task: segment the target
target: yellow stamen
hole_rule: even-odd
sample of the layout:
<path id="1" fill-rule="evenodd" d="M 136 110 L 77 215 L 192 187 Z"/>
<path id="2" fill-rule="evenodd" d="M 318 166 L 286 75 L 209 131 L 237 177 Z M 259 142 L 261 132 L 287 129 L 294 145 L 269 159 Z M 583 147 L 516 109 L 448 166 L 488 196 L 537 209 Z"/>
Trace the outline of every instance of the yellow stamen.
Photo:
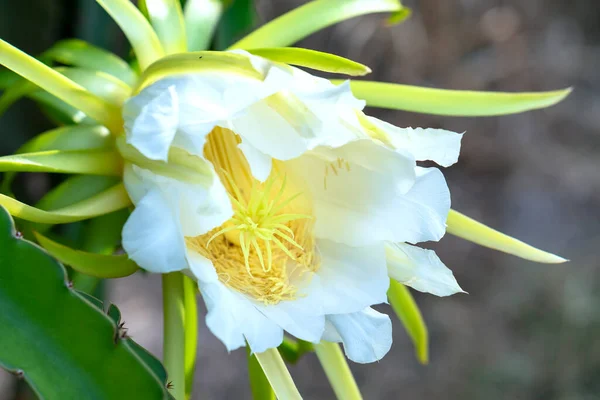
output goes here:
<path id="1" fill-rule="evenodd" d="M 291 183 L 282 163 L 273 162 L 273 171 L 264 183 L 256 181 L 251 175 L 248 164 L 238 147 L 239 139 L 233 132 L 217 127 L 209 136 L 205 149 L 205 157 L 211 161 L 228 192 L 233 208 L 233 216 L 223 225 L 204 235 L 187 239 L 188 247 L 211 260 L 221 281 L 228 286 L 267 304 L 275 304 L 281 301 L 292 300 L 297 296 L 297 289 L 290 280 L 291 272 L 295 276 L 315 272 L 319 264 L 314 249 L 312 208 L 306 196 Z"/>

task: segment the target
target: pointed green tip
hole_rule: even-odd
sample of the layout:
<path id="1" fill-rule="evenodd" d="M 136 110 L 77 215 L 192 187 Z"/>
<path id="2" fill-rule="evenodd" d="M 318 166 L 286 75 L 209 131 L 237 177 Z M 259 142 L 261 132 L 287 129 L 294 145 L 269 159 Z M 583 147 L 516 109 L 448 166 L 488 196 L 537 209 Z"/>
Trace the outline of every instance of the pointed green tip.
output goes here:
<path id="1" fill-rule="evenodd" d="M 550 101 L 548 102 L 547 106 L 551 106 L 557 104 L 565 99 L 571 94 L 574 89 L 573 87 L 569 87 L 567 88 L 550 92 L 547 92 Z"/>
<path id="2" fill-rule="evenodd" d="M 451 234 L 480 245 L 486 247 L 517 256 L 521 258 L 540 263 L 553 264 L 557 264 L 567 262 L 568 260 L 548 252 L 538 249 L 519 240 L 502 233 L 483 224 L 469 217 L 454 210 L 450 210 L 447 221 L 447 232 Z"/>

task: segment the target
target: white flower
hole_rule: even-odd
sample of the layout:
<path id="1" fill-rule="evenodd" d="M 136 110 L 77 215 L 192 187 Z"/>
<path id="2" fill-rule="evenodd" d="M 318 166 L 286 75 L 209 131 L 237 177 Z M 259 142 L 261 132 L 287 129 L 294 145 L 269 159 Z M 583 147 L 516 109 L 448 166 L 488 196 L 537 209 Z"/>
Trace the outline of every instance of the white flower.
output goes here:
<path id="1" fill-rule="evenodd" d="M 385 355 L 392 344 L 390 319 L 369 307 L 385 302 L 390 276 L 419 290 L 445 295 L 460 291 L 449 270 L 433 255 L 423 256 L 426 251 L 403 244 L 441 239 L 451 199 L 444 179 L 439 169 L 417 167 L 416 161 L 432 160 L 447 167 L 458 158 L 461 135 L 442 130 L 400 129 L 361 113 L 365 103 L 353 97 L 348 84 L 337 86 L 295 68 L 271 62 L 240 52 L 248 57 L 261 78 L 217 71 L 167 77 L 149 86 L 127 102 L 124 111 L 127 141 L 149 160 L 167 161 L 175 165 L 192 163 L 205 173 L 196 181 L 130 163 L 125 166 L 125 184 L 136 206 L 123 231 L 123 245 L 130 257 L 148 271 L 163 273 L 182 270 L 196 279 L 208 309 L 206 324 L 230 351 L 248 343 L 255 353 L 280 345 L 284 331 L 300 339 L 316 343 L 321 340 L 342 341 L 348 358 L 361 363 L 376 361 Z"/>

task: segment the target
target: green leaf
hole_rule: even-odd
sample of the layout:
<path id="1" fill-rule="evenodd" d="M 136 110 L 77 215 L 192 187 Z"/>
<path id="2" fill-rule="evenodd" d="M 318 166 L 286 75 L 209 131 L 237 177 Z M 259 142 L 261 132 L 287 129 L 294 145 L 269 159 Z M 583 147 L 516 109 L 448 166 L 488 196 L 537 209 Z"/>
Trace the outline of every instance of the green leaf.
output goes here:
<path id="1" fill-rule="evenodd" d="M 392 279 L 388 291 L 388 298 L 393 309 L 400 320 L 403 324 L 415 347 L 417 359 L 423 364 L 428 364 L 428 331 L 419 309 L 408 288 Z"/>
<path id="2" fill-rule="evenodd" d="M 364 65 L 339 56 L 323 52 L 308 49 L 288 47 L 289 48 L 272 48 L 252 49 L 248 51 L 255 55 L 277 62 L 310 68 L 316 70 L 333 73 L 344 74 L 355 76 L 360 76 L 365 75 L 371 72 L 370 68 Z"/>
<path id="3" fill-rule="evenodd" d="M 276 396 L 255 355 L 251 353 L 250 347 L 246 345 L 248 365 L 248 374 L 253 400 L 276 400 Z"/>
<path id="4" fill-rule="evenodd" d="M 88 91 L 63 75 L 4 41 L 0 39 L 0 63 L 36 85 L 61 99 L 72 106 L 77 108 L 114 132 L 122 132 L 122 120 L 119 107 L 104 100 Z"/>
<path id="5" fill-rule="evenodd" d="M 114 176 L 120 176 L 122 172 L 122 160 L 120 156 L 117 152 L 108 150 L 79 150 L 69 151 L 52 150 L 30 153 L 18 154 L 0 157 L 0 171 L 35 172 L 69 173 Z"/>
<path id="6" fill-rule="evenodd" d="M 400 12 L 403 8 L 399 0 L 314 0 L 291 11 L 262 26 L 231 46 L 236 49 L 248 49 L 270 47 L 284 47 L 289 46 L 310 35 L 322 29 L 348 19 L 362 15 L 381 12 Z"/>
<path id="7" fill-rule="evenodd" d="M 230 46 L 232 43 L 251 31 L 256 24 L 257 16 L 254 0 L 223 0 L 226 9 L 219 22 L 215 37 L 215 48 L 219 50 L 223 50 Z"/>
<path id="8" fill-rule="evenodd" d="M 60 224 L 84 220 L 113 212 L 128 207 L 131 203 L 123 184 L 119 184 L 97 195 L 82 201 L 63 208 L 47 211 L 32 207 L 8 196 L 0 195 L 0 205 L 5 207 L 13 216 L 29 221 L 38 222 L 48 224 Z"/>
<path id="9" fill-rule="evenodd" d="M 107 12 L 120 27 L 132 46 L 142 70 L 155 61 L 164 56 L 164 51 L 158 37 L 149 22 L 130 0 L 96 0 Z"/>
<path id="10" fill-rule="evenodd" d="M 131 275 L 138 270 L 137 264 L 131 260 L 126 254 L 120 255 L 111 255 L 92 253 L 74 249 L 68 247 L 52 240 L 38 233 L 34 233 L 36 239 L 43 248 L 51 255 L 64 264 L 69 266 L 75 270 L 84 274 L 101 278 L 119 278 Z"/>
<path id="11" fill-rule="evenodd" d="M 5 368 L 21 375 L 40 398 L 55 399 L 79 399 L 82 395 L 91 399 L 165 399 L 169 396 L 163 384 L 133 351 L 130 341 L 120 339 L 120 331 L 114 322 L 85 298 L 67 285 L 64 268 L 36 246 L 25 240 L 17 238 L 10 218 L 5 211 L 0 210 L 0 309 L 0 364 Z"/>
<path id="12" fill-rule="evenodd" d="M 181 4 L 178 0 L 145 0 L 145 6 L 150 20 L 164 49 L 166 54 L 180 53 L 187 51 L 186 31 Z"/>
<path id="13" fill-rule="evenodd" d="M 223 0 L 189 0 L 185 6 L 184 14 L 188 47 L 189 51 L 196 51 L 205 50 L 209 48 L 214 33 L 223 11 Z"/>
<path id="14" fill-rule="evenodd" d="M 48 58 L 52 61 L 66 65 L 70 65 L 91 70 L 97 70 L 113 76 L 130 86 L 134 85 L 137 79 L 137 75 L 124 60 L 112 53 L 79 39 L 67 39 L 56 42 L 51 48 L 44 52 L 43 56 Z"/>
<path id="15" fill-rule="evenodd" d="M 495 230 L 458 212 L 454 210 L 450 210 L 447 221 L 447 232 L 451 234 L 480 245 L 486 247 L 497 250 L 529 260 L 541 263 L 549 263 L 553 264 L 566 262 L 567 260 L 561 257 L 538 249 L 523 242 Z"/>
<path id="16" fill-rule="evenodd" d="M 551 106 L 561 101 L 570 93 L 571 89 L 543 92 L 508 93 L 504 92 L 483 92 L 460 90 L 446 90 L 370 81 L 352 81 L 350 85 L 353 93 L 357 98 L 365 100 L 368 106 L 447 116 L 492 116 L 512 114 Z M 336 84 L 342 84 L 342 80 L 331 80 Z"/>

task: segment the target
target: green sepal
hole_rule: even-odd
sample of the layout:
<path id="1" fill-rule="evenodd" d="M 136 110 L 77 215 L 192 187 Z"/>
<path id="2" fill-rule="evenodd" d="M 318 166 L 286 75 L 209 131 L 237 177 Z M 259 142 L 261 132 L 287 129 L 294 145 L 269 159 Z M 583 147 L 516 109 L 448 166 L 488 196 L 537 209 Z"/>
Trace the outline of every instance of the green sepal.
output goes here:
<path id="1" fill-rule="evenodd" d="M 370 68 L 364 65 L 340 56 L 328 53 L 303 48 L 285 47 L 283 48 L 269 48 L 253 49 L 249 50 L 250 53 L 273 61 L 304 67 L 320 71 L 339 74 L 344 74 L 352 76 L 360 76 L 365 75 L 371 72 Z"/>
<path id="2" fill-rule="evenodd" d="M 275 394 L 267 378 L 264 373 L 262 368 L 255 355 L 251 353 L 250 347 L 246 344 L 248 374 L 253 400 L 276 400 Z"/>
<path id="3" fill-rule="evenodd" d="M 45 151 L 12 155 L 0 157 L 0 172 L 12 171 L 19 172 L 41 172 L 82 174 L 113 176 L 120 176 L 122 172 L 122 160 L 117 152 L 109 150 L 76 150 L 70 151 L 51 150 Z"/>
<path id="4" fill-rule="evenodd" d="M 101 278 L 119 278 L 131 275 L 138 270 L 137 264 L 131 260 L 126 254 L 116 255 L 99 254 L 73 249 L 52 240 L 39 233 L 34 232 L 35 237 L 39 244 L 50 254 L 64 264 L 69 266 L 75 270 L 84 274 Z"/>
<path id="5" fill-rule="evenodd" d="M 357 98 L 365 100 L 368 106 L 437 115 L 454 116 L 495 116 L 512 114 L 549 107 L 561 101 L 569 95 L 571 88 L 567 89 L 544 92 L 523 92 L 519 93 L 497 92 L 480 92 L 476 91 L 439 89 L 371 81 L 351 81 L 350 85 L 353 93 Z M 335 85 L 345 82 L 340 80 L 331 80 Z"/>
<path id="6" fill-rule="evenodd" d="M 130 86 L 136 83 L 137 76 L 133 69 L 122 59 L 116 55 L 110 52 L 79 39 L 66 39 L 57 42 L 42 55 L 52 61 L 66 65 L 70 65 L 91 70 L 97 70 L 112 75 Z"/>
<path id="7" fill-rule="evenodd" d="M 54 150 L 72 150 L 107 149 L 114 146 L 114 139 L 106 128 L 100 126 L 76 125 L 57 128 L 40 134 L 31 139 L 14 152 L 18 154 Z M 1 192 L 5 194 L 9 194 L 12 183 L 17 173 L 13 171 L 5 174 L 1 187 Z"/>
<path id="8" fill-rule="evenodd" d="M 428 331 L 420 311 L 408 288 L 402 284 L 392 279 L 388 291 L 388 298 L 393 309 L 405 328 L 414 345 L 417 358 L 421 364 L 427 364 L 429 351 L 428 346 L 429 339 L 428 335 Z"/>
<path id="9" fill-rule="evenodd" d="M 447 221 L 447 232 L 451 234 L 485 247 L 511 254 L 521 258 L 536 262 L 554 264 L 566 262 L 569 261 L 554 254 L 538 249 L 519 240 L 502 233 L 483 224 L 469 217 L 454 210 L 450 210 Z"/>

